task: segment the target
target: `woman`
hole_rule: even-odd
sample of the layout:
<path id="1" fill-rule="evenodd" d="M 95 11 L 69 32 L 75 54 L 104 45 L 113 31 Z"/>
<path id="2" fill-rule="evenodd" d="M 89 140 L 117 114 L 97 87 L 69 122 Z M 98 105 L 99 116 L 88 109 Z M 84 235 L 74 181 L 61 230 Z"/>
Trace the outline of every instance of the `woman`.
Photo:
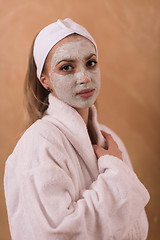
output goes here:
<path id="1" fill-rule="evenodd" d="M 14 240 L 34 240 L 64 239 L 87 240 L 129 239 L 142 240 L 147 238 L 148 224 L 144 209 L 149 199 L 149 194 L 143 185 L 136 176 L 132 169 L 128 155 L 122 142 L 109 128 L 100 125 L 97 121 L 96 110 L 93 105 L 98 95 L 100 87 L 100 74 L 99 70 L 96 43 L 89 33 L 83 27 L 69 19 L 59 20 L 43 29 L 37 36 L 34 42 L 30 58 L 25 87 L 26 101 L 32 124 L 24 134 L 6 163 L 4 184 L 7 208 L 11 235 Z"/>

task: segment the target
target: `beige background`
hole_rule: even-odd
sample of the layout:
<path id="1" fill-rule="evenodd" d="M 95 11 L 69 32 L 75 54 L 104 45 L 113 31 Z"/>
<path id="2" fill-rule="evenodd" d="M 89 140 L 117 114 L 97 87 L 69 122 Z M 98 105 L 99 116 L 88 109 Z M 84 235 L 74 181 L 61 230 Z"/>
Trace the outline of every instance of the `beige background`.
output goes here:
<path id="1" fill-rule="evenodd" d="M 160 226 L 160 193 L 159 189 L 160 153 L 159 141 L 160 125 L 160 97 L 159 93 L 160 89 L 160 0 L 78 0 L 10 0 L 4 1 L 0 0 L 0 69 L 1 124 L 0 125 L 0 239 L 7 240 L 10 238 L 3 192 L 3 177 L 5 160 L 12 151 L 22 131 L 23 121 L 23 86 L 30 45 L 36 33 L 47 24 L 51 23 L 59 18 L 64 18 L 69 17 L 83 25 L 87 28 L 94 37 L 99 47 L 99 54 L 102 77 L 102 88 L 98 102 L 99 120 L 113 129 L 121 137 L 125 144 L 131 157 L 134 168 L 138 176 L 148 189 L 151 196 L 151 200 L 147 207 L 147 212 L 150 225 L 149 240 L 158 240 L 160 234 L 159 230 Z"/>

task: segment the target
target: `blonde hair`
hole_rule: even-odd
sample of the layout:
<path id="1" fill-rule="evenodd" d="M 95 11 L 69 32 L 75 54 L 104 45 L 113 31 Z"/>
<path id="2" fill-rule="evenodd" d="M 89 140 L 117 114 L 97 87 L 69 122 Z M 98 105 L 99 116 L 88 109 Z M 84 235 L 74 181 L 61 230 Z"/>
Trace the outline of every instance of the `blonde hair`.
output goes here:
<path id="1" fill-rule="evenodd" d="M 24 101 L 25 107 L 27 111 L 29 119 L 27 120 L 27 124 L 28 126 L 35 122 L 35 121 L 43 117 L 44 112 L 48 107 L 49 103 L 48 102 L 48 96 L 49 92 L 44 88 L 37 77 L 36 70 L 37 72 L 37 70 L 33 55 L 33 49 L 34 43 L 33 41 L 30 52 L 28 64 L 28 67 L 25 79 L 24 92 Z"/>
<path id="2" fill-rule="evenodd" d="M 34 59 L 33 54 L 33 50 L 34 44 L 36 37 L 35 38 L 31 47 L 29 58 L 27 71 L 25 79 L 24 92 L 24 102 L 25 108 L 27 111 L 27 121 L 25 118 L 26 123 L 25 124 L 25 128 L 26 128 L 36 121 L 42 117 L 49 104 L 48 101 L 48 97 L 49 91 L 44 88 L 37 77 L 37 68 Z M 49 56 L 49 52 L 42 71 L 42 73 L 43 73 L 47 71 L 46 66 Z M 74 36 L 78 35 L 77 33 L 73 33 L 68 36 Z"/>

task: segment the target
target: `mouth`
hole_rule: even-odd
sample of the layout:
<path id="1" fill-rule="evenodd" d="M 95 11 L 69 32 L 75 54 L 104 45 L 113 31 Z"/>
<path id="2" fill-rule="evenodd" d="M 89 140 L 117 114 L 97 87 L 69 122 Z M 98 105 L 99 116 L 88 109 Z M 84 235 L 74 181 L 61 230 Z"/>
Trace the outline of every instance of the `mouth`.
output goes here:
<path id="1" fill-rule="evenodd" d="M 88 98 L 92 96 L 94 92 L 95 89 L 87 89 L 83 90 L 77 93 L 76 95 L 81 97 L 84 98 Z"/>

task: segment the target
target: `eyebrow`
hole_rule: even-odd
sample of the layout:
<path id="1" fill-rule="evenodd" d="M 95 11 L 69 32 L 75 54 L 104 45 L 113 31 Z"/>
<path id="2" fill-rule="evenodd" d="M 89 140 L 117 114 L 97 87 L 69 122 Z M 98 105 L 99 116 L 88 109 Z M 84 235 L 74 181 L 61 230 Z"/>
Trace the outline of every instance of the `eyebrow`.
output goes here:
<path id="1" fill-rule="evenodd" d="M 87 60 L 88 60 L 94 56 L 97 57 L 96 54 L 90 54 L 89 56 L 84 59 Z"/>
<path id="2" fill-rule="evenodd" d="M 63 59 L 58 62 L 57 62 L 56 66 L 62 62 L 64 61 L 65 62 L 75 62 L 75 60 L 69 59 L 65 58 L 67 59 Z M 96 54 L 91 54 L 84 59 L 87 60 L 88 60 L 94 56 L 97 57 Z"/>

